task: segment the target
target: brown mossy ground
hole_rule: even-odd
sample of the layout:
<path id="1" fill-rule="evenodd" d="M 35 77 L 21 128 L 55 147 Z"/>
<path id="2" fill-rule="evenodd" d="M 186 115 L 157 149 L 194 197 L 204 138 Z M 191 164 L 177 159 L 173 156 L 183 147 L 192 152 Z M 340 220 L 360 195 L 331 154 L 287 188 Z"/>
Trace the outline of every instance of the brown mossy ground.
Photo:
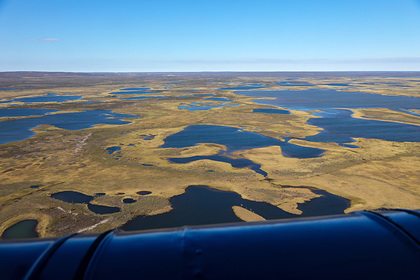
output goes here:
<path id="1" fill-rule="evenodd" d="M 46 125 L 34 128 L 36 135 L 26 140 L 0 145 L 0 234 L 8 227 L 21 220 L 38 219 L 37 229 L 42 237 L 61 236 L 73 232 L 99 232 L 120 226 L 137 215 L 151 215 L 172 210 L 168 199 L 183 193 L 188 185 L 203 185 L 236 192 L 246 199 L 268 202 L 292 213 L 300 213 L 296 206 L 318 196 L 309 189 L 300 186 L 315 187 L 352 200 L 348 211 L 386 207 L 420 208 L 420 144 L 395 142 L 371 139 L 357 139 L 358 149 L 346 148 L 333 143 L 315 143 L 294 139 L 290 143 L 327 150 L 323 157 L 308 159 L 287 158 L 282 155 L 280 147 L 268 147 L 236 152 L 233 156 L 244 157 L 261 165 L 261 169 L 267 172 L 271 181 L 247 168 L 237 169 L 226 163 L 204 160 L 183 164 L 168 163 L 167 157 L 186 157 L 200 155 L 213 155 L 227 148 L 216 144 L 201 144 L 186 148 L 159 148 L 166 137 L 191 125 L 222 125 L 238 127 L 282 140 L 285 136 L 300 138 L 318 133 L 320 129 L 306 123 L 310 116 L 309 112 L 293 111 L 288 115 L 252 113 L 254 108 L 274 108 L 253 103 L 254 98 L 239 96 L 228 90 L 216 90 L 221 87 L 235 86 L 247 82 L 262 82 L 272 89 L 291 89 L 274 83 L 282 79 L 275 77 L 222 77 L 217 83 L 208 83 L 215 79 L 203 76 L 183 77 L 180 83 L 173 83 L 177 78 L 160 75 L 144 76 L 128 75 L 100 77 L 74 77 L 70 75 L 52 78 L 34 77 L 25 78 L 26 84 L 35 84 L 34 88 L 2 92 L 2 99 L 41 95 L 49 93 L 84 95 L 83 100 L 63 103 L 26 104 L 16 103 L 22 108 L 44 108 L 70 112 L 86 110 L 111 110 L 117 113 L 140 115 L 141 118 L 126 119 L 133 123 L 122 125 L 108 125 L 100 124 L 88 129 L 70 131 Z M 364 78 L 356 82 L 346 78 L 329 78 L 312 76 L 301 80 L 310 83 L 351 83 L 353 87 L 315 86 L 316 87 L 399 95 L 418 96 L 418 85 L 407 78 Z M 94 199 L 91 203 L 122 208 L 120 212 L 107 215 L 99 215 L 89 211 L 86 204 L 73 204 L 54 199 L 49 195 L 62 191 L 76 191 L 88 195 L 107 193 Z M 179 97 L 201 93 L 211 93 L 234 100 L 239 106 L 217 108 L 206 111 L 190 111 L 177 109 L 182 103 L 203 102 L 203 96 Z M 354 117 L 400 122 L 420 125 L 420 117 L 385 109 L 354 109 Z M 108 93 L 124 88 L 145 86 L 163 92 L 149 95 L 169 97 L 164 99 L 124 100 Z M 381 82 L 400 82 L 412 87 L 403 90 Z M 105 149 L 118 145 L 122 150 L 109 154 Z M 358 82 L 373 82 L 380 84 L 373 89 Z M 151 195 L 139 196 L 138 191 L 150 191 Z M 123 203 L 124 198 L 136 199 L 134 203 Z M 8 80 L 0 76 L 0 82 L 7 83 L 13 79 Z M 81 103 L 81 101 L 101 101 L 101 103 Z M 3 108 L 11 104 L 0 104 Z M 152 136 L 150 141 L 144 136 Z M 29 188 L 37 184 L 39 188 Z"/>

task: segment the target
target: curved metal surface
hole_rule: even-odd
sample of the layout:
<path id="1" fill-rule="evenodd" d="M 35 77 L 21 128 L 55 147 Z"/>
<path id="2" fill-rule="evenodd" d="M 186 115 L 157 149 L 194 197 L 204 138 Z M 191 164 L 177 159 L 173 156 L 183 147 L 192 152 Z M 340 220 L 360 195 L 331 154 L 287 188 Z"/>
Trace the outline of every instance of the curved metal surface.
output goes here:
<path id="1" fill-rule="evenodd" d="M 58 250 L 61 245 L 65 243 L 68 239 L 76 235 L 76 233 L 74 233 L 61 238 L 53 243 L 45 250 L 43 252 L 32 265 L 30 269 L 28 271 L 23 279 L 26 280 L 34 280 L 39 279 L 39 276 L 42 272 L 44 268 L 57 250 Z"/>
<path id="2" fill-rule="evenodd" d="M 130 232 L 108 232 L 101 235 L 78 235 L 67 239 L 55 250 L 42 270 L 35 279 L 130 279 L 134 278 L 149 279 L 418 279 L 420 272 L 420 212 L 409 210 L 394 210 L 375 212 L 357 212 L 347 215 L 263 222 L 180 228 L 156 231 Z M 41 239 L 24 242 L 0 242 L 0 269 L 2 279 L 20 279 L 36 261 L 54 241 Z M 14 258 L 6 258 L 13 251 Z"/>

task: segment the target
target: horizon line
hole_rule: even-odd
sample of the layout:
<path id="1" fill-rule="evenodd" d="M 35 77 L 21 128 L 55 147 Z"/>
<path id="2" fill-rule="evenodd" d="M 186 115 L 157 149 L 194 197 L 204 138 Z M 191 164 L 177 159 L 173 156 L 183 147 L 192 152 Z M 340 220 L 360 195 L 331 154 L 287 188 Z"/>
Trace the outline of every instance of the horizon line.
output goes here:
<path id="1" fill-rule="evenodd" d="M 420 70 L 214 70 L 192 71 L 75 71 L 53 70 L 6 70 L 4 71 L 0 71 L 0 73 L 62 73 L 106 73 L 113 74 L 122 73 L 126 74 L 147 73 L 272 73 L 303 72 L 311 73 L 318 72 L 373 72 L 383 72 L 381 73 L 390 72 L 420 72 Z"/>

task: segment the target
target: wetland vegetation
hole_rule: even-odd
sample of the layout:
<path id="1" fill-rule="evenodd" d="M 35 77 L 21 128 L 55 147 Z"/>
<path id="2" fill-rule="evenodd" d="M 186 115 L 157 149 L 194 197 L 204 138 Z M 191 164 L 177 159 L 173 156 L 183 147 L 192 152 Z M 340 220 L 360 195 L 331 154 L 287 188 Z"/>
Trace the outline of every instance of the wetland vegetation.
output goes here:
<path id="1" fill-rule="evenodd" d="M 331 73 L 148 73 L 108 74 L 3 72 L 0 76 L 0 233 L 3 238 L 39 236 L 44 237 L 62 236 L 74 232 L 100 232 L 115 228 L 130 230 L 174 226 L 284 218 L 332 214 L 378 208 L 420 208 L 420 73 L 363 72 Z"/>

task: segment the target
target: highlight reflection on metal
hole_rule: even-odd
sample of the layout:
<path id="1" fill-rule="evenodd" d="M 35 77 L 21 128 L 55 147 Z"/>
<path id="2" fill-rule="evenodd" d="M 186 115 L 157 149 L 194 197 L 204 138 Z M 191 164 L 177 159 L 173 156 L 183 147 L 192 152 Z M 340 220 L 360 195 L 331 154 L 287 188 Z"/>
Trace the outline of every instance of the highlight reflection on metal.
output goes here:
<path id="1" fill-rule="evenodd" d="M 420 271 L 420 212 L 409 210 L 388 210 L 376 212 L 357 212 L 346 215 L 264 222 L 180 228 L 156 231 L 129 232 L 111 231 L 98 235 L 73 235 L 60 239 L 38 239 L 26 241 L 16 241 L 0 242 L 0 278 L 5 279 L 181 279 L 419 279 Z"/>

